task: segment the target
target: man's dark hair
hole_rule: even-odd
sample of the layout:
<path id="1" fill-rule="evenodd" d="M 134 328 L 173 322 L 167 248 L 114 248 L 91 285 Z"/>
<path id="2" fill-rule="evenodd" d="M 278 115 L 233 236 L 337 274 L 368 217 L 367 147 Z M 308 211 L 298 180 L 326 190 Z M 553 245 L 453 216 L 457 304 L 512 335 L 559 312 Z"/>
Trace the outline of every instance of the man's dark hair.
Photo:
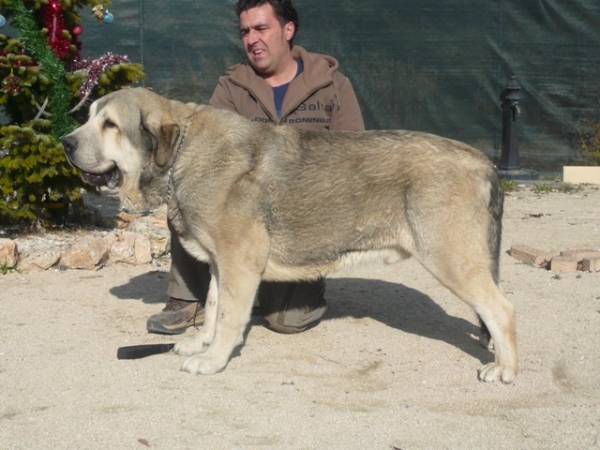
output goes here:
<path id="1" fill-rule="evenodd" d="M 294 38 L 299 28 L 299 19 L 298 14 L 291 0 L 238 0 L 235 7 L 236 14 L 239 17 L 241 13 L 246 11 L 249 9 L 267 4 L 271 5 L 278 20 L 281 24 L 283 26 L 289 22 L 294 23 L 294 34 L 290 40 L 290 47 L 292 47 Z"/>

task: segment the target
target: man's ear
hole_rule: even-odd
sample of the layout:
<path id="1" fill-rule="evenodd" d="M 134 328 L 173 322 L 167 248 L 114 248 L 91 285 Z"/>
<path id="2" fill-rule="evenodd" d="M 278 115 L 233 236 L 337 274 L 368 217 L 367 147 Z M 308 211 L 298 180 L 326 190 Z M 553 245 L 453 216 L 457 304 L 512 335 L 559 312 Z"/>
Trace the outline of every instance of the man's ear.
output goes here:
<path id="1" fill-rule="evenodd" d="M 178 124 L 172 121 L 162 119 L 149 115 L 142 118 L 141 125 L 142 131 L 148 140 L 147 147 L 154 156 L 155 163 L 161 167 L 167 164 L 174 151 L 176 143 L 180 135 L 180 128 Z"/>
<path id="2" fill-rule="evenodd" d="M 294 23 L 291 21 L 284 25 L 284 30 L 287 42 L 288 41 L 289 42 L 293 39 L 295 32 L 295 27 Z"/>

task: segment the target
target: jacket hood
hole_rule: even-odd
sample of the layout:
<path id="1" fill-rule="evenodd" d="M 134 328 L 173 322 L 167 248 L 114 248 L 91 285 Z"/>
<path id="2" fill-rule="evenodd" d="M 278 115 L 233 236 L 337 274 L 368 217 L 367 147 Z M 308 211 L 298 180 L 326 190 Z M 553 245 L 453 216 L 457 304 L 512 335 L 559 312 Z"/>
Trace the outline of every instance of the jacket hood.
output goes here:
<path id="1" fill-rule="evenodd" d="M 322 86 L 332 82 L 333 73 L 339 68 L 339 64 L 337 60 L 330 56 L 306 51 L 302 46 L 294 45 L 292 49 L 292 58 L 302 60 L 304 67 L 304 72 L 299 76 L 304 79 L 304 83 L 307 89 L 311 90 Z M 251 65 L 246 61 L 235 65 L 228 68 L 226 72 L 232 82 L 251 90 L 258 88 L 257 83 L 263 79 L 257 77 L 255 72 Z"/>

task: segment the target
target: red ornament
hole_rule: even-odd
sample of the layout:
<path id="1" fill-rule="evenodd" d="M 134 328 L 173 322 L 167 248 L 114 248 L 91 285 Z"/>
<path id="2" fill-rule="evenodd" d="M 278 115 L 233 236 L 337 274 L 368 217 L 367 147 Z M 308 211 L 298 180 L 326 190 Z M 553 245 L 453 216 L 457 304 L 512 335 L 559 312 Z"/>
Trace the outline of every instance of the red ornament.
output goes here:
<path id="1" fill-rule="evenodd" d="M 51 0 L 48 2 L 48 6 L 47 6 L 49 10 L 55 13 L 59 12 L 62 8 L 62 7 L 58 0 Z"/>
<path id="2" fill-rule="evenodd" d="M 80 25 L 78 24 L 73 27 L 72 32 L 75 35 L 81 35 L 83 32 L 83 27 Z"/>
<path id="3" fill-rule="evenodd" d="M 10 74 L 3 79 L 0 87 L 0 91 L 10 95 L 14 96 L 20 93 L 21 89 L 21 79 L 14 75 Z"/>
<path id="4" fill-rule="evenodd" d="M 84 31 L 80 24 L 76 24 L 73 28 L 73 36 L 67 37 L 70 33 L 64 34 L 67 29 L 65 22 L 65 15 L 61 3 L 57 0 L 48 0 L 48 3 L 42 7 L 42 16 L 44 24 L 44 28 L 48 31 L 48 44 L 51 49 L 59 59 L 72 58 L 76 60 L 80 59 L 79 51 L 81 46 L 77 40 L 77 35 Z M 75 32 L 76 26 L 80 28 L 79 33 Z"/>

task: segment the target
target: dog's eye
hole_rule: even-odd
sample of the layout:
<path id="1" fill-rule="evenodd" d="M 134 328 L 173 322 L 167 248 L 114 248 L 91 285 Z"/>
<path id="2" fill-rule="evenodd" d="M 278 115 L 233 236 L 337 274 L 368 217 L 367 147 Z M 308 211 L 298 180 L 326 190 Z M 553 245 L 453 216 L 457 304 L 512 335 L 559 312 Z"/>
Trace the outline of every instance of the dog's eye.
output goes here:
<path id="1" fill-rule="evenodd" d="M 106 119 L 104 122 L 103 127 L 106 129 L 112 128 L 116 128 L 117 126 L 114 122 L 109 119 Z"/>

